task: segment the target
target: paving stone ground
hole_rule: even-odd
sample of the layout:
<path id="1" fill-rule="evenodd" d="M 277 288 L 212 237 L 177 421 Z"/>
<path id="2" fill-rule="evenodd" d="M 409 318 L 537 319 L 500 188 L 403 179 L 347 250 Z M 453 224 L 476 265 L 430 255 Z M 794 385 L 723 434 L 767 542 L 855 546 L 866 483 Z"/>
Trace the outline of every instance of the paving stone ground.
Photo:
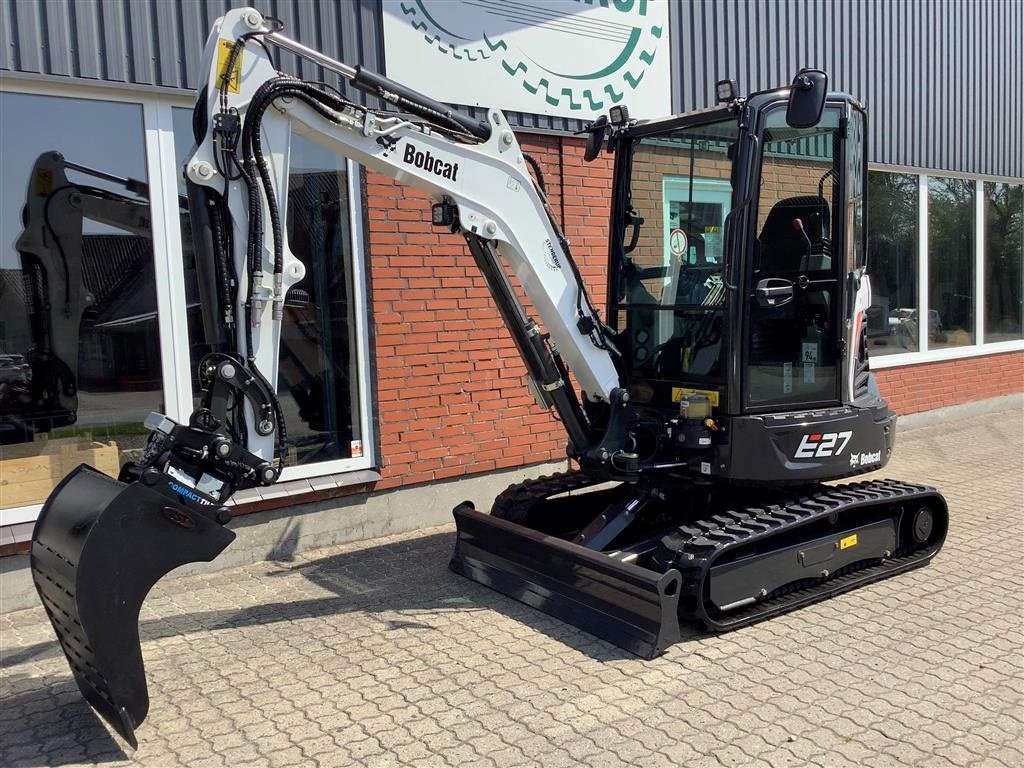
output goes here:
<path id="1" fill-rule="evenodd" d="M 647 662 L 455 575 L 446 568 L 455 535 L 450 527 L 353 546 L 336 547 L 210 575 L 166 581 L 157 586 L 142 611 L 141 630 L 151 693 L 150 715 L 138 731 L 140 749 L 126 752 L 80 697 L 41 608 L 0 616 L 0 766 L 96 764 L 243 768 L 257 766 L 655 766 L 1024 766 L 1024 489 L 1024 418 L 1016 410 L 903 432 L 886 476 L 936 484 L 946 495 L 953 515 L 947 545 L 930 566 L 733 633 L 713 637 L 694 630 L 662 657 Z"/>

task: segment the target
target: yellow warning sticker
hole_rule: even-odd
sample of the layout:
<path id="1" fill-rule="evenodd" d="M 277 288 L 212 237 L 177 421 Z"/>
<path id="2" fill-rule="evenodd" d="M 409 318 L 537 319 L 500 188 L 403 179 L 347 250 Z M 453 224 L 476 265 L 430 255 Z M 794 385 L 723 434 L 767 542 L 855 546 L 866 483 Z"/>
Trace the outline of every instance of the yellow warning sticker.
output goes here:
<path id="1" fill-rule="evenodd" d="M 719 404 L 719 394 L 717 391 L 696 389 L 679 387 L 672 387 L 672 402 L 679 402 L 683 400 L 685 396 L 692 394 L 698 394 L 705 395 L 708 399 L 712 407 L 717 407 Z"/>
<path id="2" fill-rule="evenodd" d="M 219 43 L 217 69 L 218 77 L 217 83 L 218 89 L 223 82 L 234 45 L 232 41 L 221 39 Z M 242 59 L 244 55 L 244 51 L 239 51 L 236 61 L 228 81 L 228 91 L 232 93 L 239 93 L 240 89 L 240 78 Z"/>
<path id="3" fill-rule="evenodd" d="M 845 537 L 840 540 L 839 545 L 840 550 L 844 550 L 856 546 L 858 542 L 858 538 L 857 534 L 852 534 Z"/>

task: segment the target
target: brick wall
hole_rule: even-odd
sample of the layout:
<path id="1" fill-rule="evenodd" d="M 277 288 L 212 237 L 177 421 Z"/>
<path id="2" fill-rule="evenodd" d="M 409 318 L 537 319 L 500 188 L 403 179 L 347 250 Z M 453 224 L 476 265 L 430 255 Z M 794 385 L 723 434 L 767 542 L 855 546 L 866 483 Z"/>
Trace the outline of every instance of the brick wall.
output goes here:
<path id="1" fill-rule="evenodd" d="M 904 415 L 962 403 L 1024 392 L 1024 352 L 1012 352 L 956 360 L 919 364 L 875 371 L 881 392 L 896 412 Z"/>
<path id="2" fill-rule="evenodd" d="M 535 404 L 525 385 L 525 371 L 462 239 L 429 225 L 429 198 L 380 175 L 368 173 L 367 187 L 373 306 L 377 346 L 379 425 L 383 468 L 380 489 L 564 458 L 565 434 L 559 423 Z M 522 147 L 541 162 L 554 215 L 560 219 L 596 305 L 604 307 L 611 159 L 606 153 L 590 164 L 583 164 L 583 140 L 521 134 Z M 879 384 L 898 412 L 906 413 L 1023 390 L 1021 353 L 878 371 Z M 643 212 L 661 220 L 660 182 Z M 788 182 L 778 179 L 778 185 L 801 184 L 800 194 L 808 181 L 795 174 Z M 660 238 L 661 227 L 645 227 Z M 701 171 L 708 175 L 716 170 L 709 165 Z"/>
<path id="3" fill-rule="evenodd" d="M 527 374 L 462 238 L 430 226 L 429 197 L 375 173 L 367 173 L 367 187 L 373 304 L 371 310 L 376 333 L 380 438 L 384 477 L 378 489 L 564 458 L 565 432 L 549 413 L 537 407 L 525 384 Z M 582 141 L 542 136 L 521 136 L 522 147 L 541 163 L 555 217 L 560 219 L 595 303 L 604 305 L 611 160 L 605 155 L 584 167 Z"/>

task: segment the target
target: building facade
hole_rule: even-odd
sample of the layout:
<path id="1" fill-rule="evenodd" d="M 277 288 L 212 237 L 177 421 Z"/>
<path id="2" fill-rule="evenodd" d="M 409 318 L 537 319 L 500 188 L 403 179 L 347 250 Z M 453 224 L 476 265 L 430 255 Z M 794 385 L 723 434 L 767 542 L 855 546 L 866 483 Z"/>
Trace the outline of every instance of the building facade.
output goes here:
<path id="1" fill-rule="evenodd" d="M 196 363 L 206 351 L 180 166 L 192 143 L 191 113 L 205 36 L 229 4 L 205 0 L 179 2 L 0 0 L 0 554 L 22 551 L 41 503 L 63 475 L 83 460 L 113 474 L 146 444 L 142 421 L 150 410 L 186 421 L 197 396 Z M 673 113 L 712 105 L 715 80 L 731 76 L 745 92 L 786 84 L 802 65 L 826 68 L 835 87 L 856 94 L 868 105 L 870 267 L 876 301 L 867 326 L 873 369 L 895 411 L 910 413 L 1024 390 L 1024 96 L 1019 48 L 1024 35 L 1024 8 L 1012 0 L 930 3 L 848 2 L 668 2 L 668 42 L 659 53 L 670 72 L 665 102 Z M 297 137 L 292 146 L 287 222 L 289 245 L 308 270 L 286 312 L 278 385 L 288 425 L 287 467 L 280 487 L 239 494 L 238 513 L 402 488 L 416 490 L 438 481 L 564 459 L 565 432 L 526 390 L 524 369 L 462 241 L 431 227 L 428 198 Z M 611 163 L 607 155 L 584 164 L 580 117 L 542 108 L 507 112 L 525 150 L 540 160 L 550 197 L 593 297 L 604 299 Z M 337 59 L 388 73 L 385 17 L 391 0 L 253 3 L 282 20 L 286 34 Z M 331 73 L 280 52 L 280 70 L 346 89 Z M 577 0 L 577 4 L 636 10 L 652 0 Z M 556 11 L 536 23 L 557 30 L 563 3 L 539 3 Z M 478 113 L 487 96 L 467 87 L 465 109 Z M 671 184 L 651 204 L 672 211 Z M 713 206 L 722 190 L 708 184 L 705 203 Z"/>

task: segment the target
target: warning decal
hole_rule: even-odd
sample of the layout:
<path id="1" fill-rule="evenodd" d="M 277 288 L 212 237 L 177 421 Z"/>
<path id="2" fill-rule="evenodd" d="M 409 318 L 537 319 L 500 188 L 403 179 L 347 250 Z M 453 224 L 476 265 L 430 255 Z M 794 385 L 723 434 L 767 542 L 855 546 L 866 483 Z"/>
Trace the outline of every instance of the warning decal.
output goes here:
<path id="1" fill-rule="evenodd" d="M 217 81 L 218 89 L 223 81 L 234 45 L 232 41 L 225 39 L 221 39 L 218 50 L 218 60 L 217 65 L 218 77 Z M 240 76 L 242 60 L 245 51 L 240 51 L 237 57 L 228 82 L 228 91 L 232 93 L 239 93 L 240 89 Z"/>
<path id="2" fill-rule="evenodd" d="M 677 228 L 672 230 L 669 236 L 669 246 L 672 254 L 676 256 L 681 256 L 686 252 L 688 244 L 687 235 L 683 229 Z"/>

